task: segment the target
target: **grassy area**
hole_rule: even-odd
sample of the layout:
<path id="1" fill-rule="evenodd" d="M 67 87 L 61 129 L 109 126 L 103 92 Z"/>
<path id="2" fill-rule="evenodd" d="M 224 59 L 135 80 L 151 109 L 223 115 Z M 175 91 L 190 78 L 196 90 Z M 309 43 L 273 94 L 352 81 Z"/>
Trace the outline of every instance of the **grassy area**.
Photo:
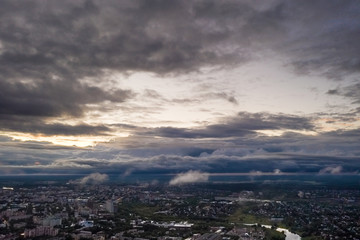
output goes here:
<path id="1" fill-rule="evenodd" d="M 256 207 L 256 203 L 244 203 L 246 204 L 241 204 L 233 214 L 227 218 L 227 222 L 233 223 L 237 225 L 246 224 L 259 223 L 257 224 L 276 226 L 282 228 L 290 229 L 290 226 L 287 225 L 283 222 L 276 222 L 272 221 L 267 217 L 251 214 L 247 213 L 253 208 Z"/>
<path id="2" fill-rule="evenodd" d="M 129 214 L 134 214 L 138 216 L 143 219 L 147 219 L 157 221 L 162 221 L 167 222 L 172 221 L 176 221 L 187 220 L 180 217 L 177 217 L 171 216 L 155 213 L 160 210 L 160 206 L 151 206 L 136 202 L 138 203 L 132 203 L 120 204 L 118 214 L 120 215 L 129 217 Z"/>
<path id="3" fill-rule="evenodd" d="M 302 240 L 319 240 L 323 239 L 319 236 L 312 236 L 308 237 L 302 237 Z"/>
<path id="4" fill-rule="evenodd" d="M 249 224 L 254 223 L 258 223 L 263 224 L 272 225 L 272 222 L 267 218 L 261 216 L 251 215 L 253 214 L 248 214 L 249 208 L 250 210 L 252 206 L 253 208 L 252 204 L 247 204 L 246 206 L 244 205 L 240 205 L 234 213 L 230 216 L 229 216 L 227 220 L 232 223 L 234 223 L 238 225 L 240 224 L 247 223 Z"/>
<path id="5" fill-rule="evenodd" d="M 143 218 L 151 218 L 154 216 L 155 212 L 159 211 L 159 207 L 157 206 L 150 206 L 145 204 L 139 203 L 127 203 L 119 205 L 119 210 L 117 211 L 121 214 L 124 214 L 125 216 L 129 216 L 130 213 L 135 214 Z"/>
<path id="6" fill-rule="evenodd" d="M 263 239 L 268 240 L 285 240 L 286 237 L 284 233 L 277 232 L 276 230 L 270 229 L 265 229 L 265 238 Z"/>
<path id="7" fill-rule="evenodd" d="M 147 218 L 151 218 L 153 217 L 155 212 L 159 211 L 159 207 L 155 206 L 139 205 L 136 205 L 132 206 L 135 213 L 140 216 Z"/>

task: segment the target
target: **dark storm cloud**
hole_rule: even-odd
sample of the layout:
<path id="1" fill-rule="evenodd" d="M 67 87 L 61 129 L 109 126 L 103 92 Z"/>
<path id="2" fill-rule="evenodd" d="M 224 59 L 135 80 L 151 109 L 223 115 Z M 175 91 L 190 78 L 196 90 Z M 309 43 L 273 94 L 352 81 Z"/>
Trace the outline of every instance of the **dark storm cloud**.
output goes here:
<path id="1" fill-rule="evenodd" d="M 181 128 L 167 127 L 163 127 L 156 129 L 153 134 L 159 136 L 170 138 L 222 138 L 238 136 L 243 136 L 253 134 L 253 131 L 245 129 L 237 129 L 229 125 L 217 124 L 201 129 L 189 129 Z M 146 134 L 151 133 L 150 131 Z"/>
<path id="2" fill-rule="evenodd" d="M 331 29 L 324 29 L 324 34 L 316 37 L 334 43 L 338 35 L 335 31 L 341 27 L 356 24 L 357 18 L 353 18 L 351 23 L 346 22 L 351 17 L 356 17 L 356 2 L 327 1 L 316 5 L 309 2 L 275 2 L 261 9 L 246 1 L 198 1 L 194 2 L 172 1 L 125 1 L 120 4 L 115 1 L 71 1 L 53 2 L 29 1 L 25 3 L 14 1 L 3 1 L 2 6 L 3 26 L 1 36 L 5 51 L 1 60 L 5 63 L 15 63 L 27 66 L 40 65 L 44 68 L 57 66 L 55 73 L 69 73 L 70 64 L 80 68 L 78 71 L 84 74 L 92 71 L 85 67 L 112 68 L 119 70 L 144 70 L 159 72 L 195 69 L 201 65 L 230 63 L 236 59 L 240 61 L 247 58 L 243 53 L 249 54 L 243 49 L 253 44 L 258 45 L 276 42 L 289 35 L 294 29 L 288 29 L 285 23 L 290 19 L 294 27 L 305 27 L 306 22 L 316 19 L 322 24 Z M 306 13 L 304 22 L 299 22 L 298 17 Z M 305 37 L 305 33 L 299 33 L 293 37 Z M 345 28 L 345 32 L 350 34 L 349 28 Z M 307 31 L 317 31 L 312 27 Z M 337 18 L 332 20 L 334 12 Z M 229 45 L 232 50 L 226 50 Z M 351 41 L 347 37 L 345 41 Z"/>
<path id="3" fill-rule="evenodd" d="M 107 92 L 97 87 L 92 87 L 80 84 L 76 82 L 57 81 L 55 80 L 47 79 L 38 83 L 26 83 L 6 81 L 0 81 L 0 86 L 1 90 L 0 97 L 0 115 L 38 116 L 41 117 L 55 117 L 63 115 L 77 116 L 81 116 L 83 112 L 86 108 L 85 104 L 98 103 L 106 100 L 114 102 L 122 102 L 129 98 L 132 94 L 131 91 L 125 90 L 117 90 L 113 92 Z"/>
<path id="4" fill-rule="evenodd" d="M 116 2 L 68 1 L 57 2 L 29 1 L 25 3 L 20 1 L 3 1 L 1 5 L 0 36 L 0 86 L 2 90 L 0 94 L 0 114 L 5 118 L 12 116 L 27 116 L 38 117 L 41 124 L 43 118 L 65 116 L 80 117 L 87 109 L 87 104 L 100 103 L 104 101 L 123 102 L 134 96 L 131 91 L 119 89 L 110 92 L 94 86 L 90 86 L 79 81 L 85 77 L 101 78 L 103 70 L 110 69 L 123 72 L 140 70 L 161 73 L 195 70 L 201 65 L 222 64 L 235 58 L 234 54 L 211 49 L 208 43 L 210 35 L 203 32 L 198 33 L 198 26 L 194 25 L 192 20 L 196 14 L 190 13 L 191 4 L 178 1 L 169 2 L 163 1 L 131 1 L 120 3 Z M 33 124 L 34 132 L 44 132 L 44 134 L 58 134 L 61 129 L 67 134 L 68 130 L 75 130 L 74 135 L 85 133 L 86 125 L 77 128 L 49 125 Z M 26 131 L 28 123 L 24 122 L 21 127 L 13 126 L 8 122 L 1 128 L 16 131 Z M 236 100 L 229 95 L 228 100 L 234 102 Z M 243 56 L 237 56 L 238 61 L 242 61 Z"/>
<path id="5" fill-rule="evenodd" d="M 360 47 L 358 43 L 360 39 L 360 35 L 358 29 L 360 22 L 359 12 L 360 10 L 360 5 L 358 1 L 335 1 L 337 0 L 321 1 L 295 1 L 287 2 L 285 11 L 288 16 L 288 23 L 289 29 L 287 39 L 284 43 L 283 48 L 287 54 L 292 55 L 292 63 L 300 73 L 307 73 L 313 71 L 321 71 L 330 78 L 335 79 L 342 79 L 346 74 L 359 73 L 360 67 L 359 55 L 360 51 Z M 290 13 L 294 17 L 289 17 Z"/>
<path id="6" fill-rule="evenodd" d="M 53 172 L 65 170 L 69 173 L 93 172 L 94 170 L 106 173 L 122 174 L 130 171 L 133 173 L 174 173 L 186 171 L 193 169 L 198 169 L 202 171 L 217 173 L 250 173 L 254 171 L 271 172 L 278 169 L 282 172 L 293 173 L 313 173 L 318 174 L 320 171 L 328 166 L 341 166 L 344 173 L 352 173 L 360 170 L 359 158 L 349 157 L 331 157 L 324 155 L 308 155 L 292 153 L 286 154 L 268 154 L 267 156 L 261 155 L 238 156 L 234 155 L 229 156 L 225 155 L 213 155 L 197 157 L 165 154 L 146 158 L 132 157 L 124 155 L 119 152 L 117 158 L 103 158 L 99 159 L 91 158 L 87 158 L 82 154 L 82 158 L 77 158 L 69 157 L 65 159 L 59 159 L 44 165 L 42 167 L 27 165 L 35 171 L 40 171 Z M 16 164 L 22 163 L 18 161 Z M 91 153 L 87 155 L 90 157 Z"/>
<path id="7" fill-rule="evenodd" d="M 335 89 L 331 89 L 327 91 L 327 94 L 332 95 L 337 95 L 352 99 L 354 101 L 351 103 L 355 104 L 359 104 L 360 102 L 360 83 L 359 83 L 349 86 Z"/>
<path id="8" fill-rule="evenodd" d="M 249 135 L 245 138 L 241 137 L 235 137 L 228 139 L 211 139 L 191 138 L 191 139 L 140 137 L 133 139 L 132 135 L 127 138 L 112 142 L 100 144 L 96 147 L 82 150 L 78 150 L 64 148 L 60 149 L 53 148 L 47 143 L 40 143 L 26 142 L 21 145 L 4 138 L 0 152 L 0 163 L 3 169 L 11 166 L 13 170 L 22 169 L 26 172 L 69 173 L 89 173 L 96 170 L 105 173 L 115 173 L 120 174 L 130 171 L 134 173 L 175 173 L 196 169 L 207 172 L 231 172 L 250 173 L 254 171 L 272 172 L 278 168 L 281 172 L 300 173 L 310 173 L 317 174 L 327 168 L 340 166 L 343 173 L 353 173 L 360 170 L 360 152 L 358 144 L 360 140 L 357 130 L 342 132 L 335 132 L 310 136 L 291 132 L 275 137 L 256 135 Z M 125 141 L 126 147 L 122 148 L 121 141 Z M 42 166 L 36 166 L 34 162 L 39 162 Z"/>
<path id="9" fill-rule="evenodd" d="M 331 89 L 326 92 L 326 93 L 330 95 L 338 95 L 339 93 L 340 92 L 336 89 Z"/>
<path id="10" fill-rule="evenodd" d="M 196 69 L 199 65 L 226 60 L 228 54 L 207 49 L 210 34 L 207 34 L 192 22 L 196 17 L 197 12 L 191 13 L 193 8 L 192 4 L 179 1 L 155 1 L 151 2 L 143 1 L 131 1 L 119 3 L 115 1 L 101 2 L 82 1 L 42 2 L 38 1 L 28 2 L 24 5 L 20 2 L 4 2 L 1 38 L 3 47 L 3 53 L 0 61 L 6 65 L 16 63 L 16 67 L 30 74 L 31 70 L 25 68 L 40 67 L 56 75 L 83 75 L 96 73 L 103 68 L 109 68 L 123 71 L 136 70 L 145 70 L 159 73 L 179 70 Z M 6 73 L 16 75 L 15 69 L 9 69 Z M 76 72 L 73 71 L 76 66 Z"/>
<path id="11" fill-rule="evenodd" d="M 53 161 L 67 157 L 71 156 L 73 154 L 77 154 L 81 151 L 86 151 L 90 150 L 85 148 L 83 149 L 79 148 L 62 146 L 58 146 L 48 142 L 42 142 L 20 141 L 9 138 L 4 137 L 4 141 L 0 141 L 0 167 L 3 168 L 6 166 L 16 167 L 23 166 L 35 166 L 36 164 L 43 165 L 47 165 L 52 164 Z"/>
<path id="12" fill-rule="evenodd" d="M 218 92 L 216 93 L 212 93 L 204 94 L 202 97 L 205 99 L 212 100 L 217 98 L 226 100 L 227 101 L 230 103 L 237 105 L 238 105 L 238 101 L 234 95 L 224 92 Z"/>
<path id="13" fill-rule="evenodd" d="M 324 133 L 324 135 L 328 136 L 339 137 L 343 137 L 349 140 L 350 141 L 355 139 L 360 140 L 360 128 L 356 129 L 346 130 L 338 130 L 330 132 Z"/>
<path id="14" fill-rule="evenodd" d="M 256 1 L 147 1 L 143 0 L 133 1 L 23 1 L 1 1 L 0 14 L 0 112 L 1 118 L 13 116 L 31 116 L 39 119 L 40 124 L 47 117 L 69 116 L 79 117 L 87 111 L 89 104 L 97 104 L 107 101 L 118 103 L 126 101 L 135 95 L 130 90 L 118 89 L 110 91 L 82 82 L 82 78 L 93 77 L 95 82 L 102 81 L 103 72 L 109 70 L 127 73 L 138 71 L 147 71 L 159 74 L 177 74 L 196 71 L 205 66 L 232 67 L 256 59 L 256 53 L 269 50 L 288 57 L 290 63 L 300 74 L 319 69 L 331 78 L 340 78 L 346 74 L 359 72 L 360 35 L 358 29 L 360 21 L 360 5 L 358 1 L 270 1 L 265 3 Z M 158 129 L 165 136 L 182 135 L 186 137 L 211 137 L 219 133 L 223 136 L 242 135 L 250 134 L 252 130 L 285 128 L 296 129 L 308 129 L 308 126 L 297 125 L 290 127 L 285 124 L 288 119 L 278 119 L 286 122 L 277 127 L 267 126 L 272 120 L 258 122 L 266 126 L 259 126 L 253 129 L 238 130 L 233 134 L 226 125 L 214 125 L 204 129 L 189 131 L 181 129 Z M 34 125 L 36 132 L 60 133 L 61 126 L 44 126 Z M 237 99 L 229 93 L 215 93 L 216 96 L 237 105 Z M 347 91 L 346 95 L 358 101 L 357 92 Z M 8 124 L 2 128 L 17 131 L 15 127 Z M 95 128 L 94 133 L 106 130 Z M 66 135 L 69 127 L 62 129 Z M 244 122 L 237 126 L 242 129 Z M 80 134 L 87 131 L 79 129 Z"/>
<path id="15" fill-rule="evenodd" d="M 314 126 L 311 118 L 302 117 L 291 115 L 263 113 L 255 113 L 241 112 L 235 117 L 227 118 L 224 123 L 214 124 L 201 128 L 194 128 L 188 129 L 184 128 L 164 127 L 157 128 L 146 131 L 142 134 L 148 135 L 146 134 L 170 138 L 217 138 L 240 137 L 251 135 L 257 135 L 255 131 L 260 130 L 282 130 L 286 129 L 293 130 L 313 130 Z"/>
<path id="16" fill-rule="evenodd" d="M 200 93 L 194 94 L 194 96 L 190 98 L 176 98 L 170 99 L 166 98 L 163 96 L 158 92 L 152 89 L 145 89 L 143 96 L 152 100 L 154 100 L 158 101 L 162 103 L 186 104 L 197 104 L 206 101 L 221 99 L 233 104 L 238 105 L 238 101 L 234 95 L 235 94 L 220 91 L 218 92 L 210 92 L 202 91 L 207 93 Z M 195 90 L 194 92 L 199 92 Z"/>
<path id="17" fill-rule="evenodd" d="M 59 123 L 46 123 L 42 121 L 37 118 L 31 117 L 25 117 L 11 116 L 4 118 L 0 119 L 0 130 L 4 131 L 21 132 L 28 133 L 36 135 L 38 134 L 50 136 L 59 135 L 69 135 L 73 136 L 88 135 L 108 135 L 112 129 L 104 125 L 94 125 L 84 124 L 70 125 Z"/>

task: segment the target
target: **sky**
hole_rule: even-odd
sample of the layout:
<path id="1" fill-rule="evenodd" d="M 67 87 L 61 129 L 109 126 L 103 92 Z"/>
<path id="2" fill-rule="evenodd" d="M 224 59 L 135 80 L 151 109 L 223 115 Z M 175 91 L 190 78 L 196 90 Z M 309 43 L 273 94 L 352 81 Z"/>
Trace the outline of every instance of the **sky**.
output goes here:
<path id="1" fill-rule="evenodd" d="M 255 175 L 268 174 L 357 174 L 360 169 L 360 2 L 356 0 L 293 0 L 236 0 L 193 0 L 189 1 L 147 0 L 110 1 L 2 0 L 0 4 L 0 175 L 29 174 L 117 174 L 125 176 L 135 173 L 179 173 L 180 181 L 186 174 L 197 175 L 196 179 L 207 181 L 209 175 L 222 173 Z"/>

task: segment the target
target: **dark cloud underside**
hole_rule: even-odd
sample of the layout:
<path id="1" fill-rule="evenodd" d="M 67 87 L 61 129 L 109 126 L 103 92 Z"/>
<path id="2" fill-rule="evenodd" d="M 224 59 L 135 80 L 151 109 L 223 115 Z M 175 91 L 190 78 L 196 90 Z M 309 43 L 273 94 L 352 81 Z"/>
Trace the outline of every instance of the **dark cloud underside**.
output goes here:
<path id="1" fill-rule="evenodd" d="M 0 136 L 0 173 L 19 173 L 23 167 L 25 173 L 94 171 L 119 173 L 128 171 L 141 172 L 177 172 L 197 169 L 207 172 L 250 172 L 254 170 L 273 172 L 276 168 L 286 172 L 308 172 L 312 173 L 337 171 L 354 172 L 360 170 L 360 132 L 357 126 L 360 98 L 360 86 L 358 82 L 360 70 L 360 0 L 296 0 L 292 1 L 278 0 L 209 0 L 181 1 L 157 0 L 91 1 L 1 0 L 0 5 L 0 133 L 10 136 L 15 132 L 18 137 L 23 133 L 45 136 L 106 136 L 124 133 L 131 135 L 87 149 L 59 146 L 43 142 L 23 142 Z M 222 118 L 194 128 L 166 126 L 162 121 L 157 128 L 146 127 L 141 123 L 149 105 L 140 103 L 149 101 L 158 109 L 153 120 L 164 111 L 163 117 L 177 107 L 199 104 L 199 108 L 205 108 L 206 102 L 216 99 L 227 101 L 234 111 L 240 111 L 247 99 L 234 89 L 242 88 L 245 95 L 254 86 L 270 86 L 268 91 L 273 91 L 271 76 L 251 85 L 246 85 L 247 78 L 229 76 L 236 86 L 222 86 L 231 82 L 224 79 L 229 75 L 204 76 L 190 94 L 172 96 L 163 94 L 171 84 L 164 83 L 162 91 L 148 84 L 138 92 L 124 87 L 130 78 L 112 79 L 117 73 L 125 76 L 145 71 L 153 77 L 173 79 L 194 72 L 200 74 L 206 69 L 208 75 L 217 70 L 233 70 L 248 63 L 264 63 L 275 60 L 284 62 L 284 68 L 305 77 L 320 76 L 323 82 L 330 81 L 326 88 L 319 83 L 318 89 L 328 89 L 327 96 L 332 99 L 339 96 L 351 100 L 353 109 L 346 113 L 316 113 L 313 117 L 270 112 L 243 112 Z M 326 124 L 346 123 L 342 129 L 322 133 L 316 124 L 325 117 Z M 109 109 L 114 112 L 123 106 L 128 110 L 129 116 L 119 116 L 123 113 L 120 109 L 110 120 L 103 113 Z M 265 130 L 283 132 L 281 136 L 267 136 L 258 132 Z M 197 79 L 183 80 L 194 88 Z M 301 133 L 307 131 L 318 132 L 313 137 Z M 138 119 L 121 122 L 127 118 L 132 118 L 135 111 Z M 160 108 L 165 103 L 175 108 L 173 109 Z M 250 72 L 248 79 L 252 81 Z"/>
<path id="2" fill-rule="evenodd" d="M 82 124 L 72 125 L 57 123 L 50 124 L 42 122 L 35 118 L 24 118 L 18 119 L 16 116 L 11 118 L 3 119 L 0 120 L 0 130 L 4 131 L 17 132 L 27 133 L 35 135 L 43 135 L 47 136 L 64 135 L 76 136 L 89 135 L 106 135 L 110 134 L 111 129 L 104 125 L 96 125 Z"/>
<path id="3" fill-rule="evenodd" d="M 216 138 L 239 137 L 250 135 L 256 135 L 256 130 L 307 130 L 309 131 L 314 129 L 311 118 L 302 117 L 290 115 L 280 114 L 258 113 L 253 114 L 245 112 L 240 112 L 238 116 L 226 119 L 223 124 L 215 124 L 207 126 L 203 128 L 193 129 L 166 127 L 157 128 L 150 131 L 145 132 L 145 134 L 171 138 Z"/>
<path id="4" fill-rule="evenodd" d="M 360 5 L 358 1 L 307 1 L 271 1 L 267 3 L 248 1 L 123 1 L 1 1 L 0 16 L 0 114 L 6 118 L 13 115 L 43 118 L 62 116 L 80 117 L 87 109 L 87 104 L 98 104 L 105 101 L 121 103 L 135 96 L 130 90 L 118 89 L 111 91 L 79 82 L 82 78 L 89 77 L 102 79 L 105 69 L 121 72 L 138 71 L 148 71 L 160 74 L 193 72 L 204 66 L 234 66 L 252 60 L 255 53 L 264 50 L 271 50 L 290 57 L 290 63 L 300 71 L 306 72 L 316 69 L 327 69 L 325 74 L 333 78 L 339 78 L 346 73 L 359 71 L 359 14 Z M 235 97 L 225 94 L 216 95 L 234 104 L 239 103 Z"/>
<path id="5" fill-rule="evenodd" d="M 360 104 L 360 83 L 357 83 L 350 86 L 344 87 L 343 88 L 331 89 L 327 91 L 327 94 L 332 95 L 337 95 L 349 98 L 354 102 L 351 103 L 356 104 Z"/>

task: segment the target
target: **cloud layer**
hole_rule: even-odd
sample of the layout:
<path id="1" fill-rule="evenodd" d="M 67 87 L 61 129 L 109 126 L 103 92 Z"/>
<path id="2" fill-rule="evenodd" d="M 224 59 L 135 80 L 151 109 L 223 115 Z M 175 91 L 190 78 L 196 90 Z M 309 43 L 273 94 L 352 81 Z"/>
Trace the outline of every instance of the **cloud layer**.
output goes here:
<path id="1" fill-rule="evenodd" d="M 66 134 L 101 134 L 109 130 L 101 126 L 93 126 L 58 124 L 48 124 L 49 119 L 62 116 L 76 118 L 83 116 L 89 109 L 90 104 L 100 105 L 105 102 L 122 103 L 134 97 L 134 92 L 117 86 L 106 78 L 106 73 L 110 71 L 123 72 L 145 71 L 159 74 L 177 74 L 190 71 L 197 71 L 203 67 L 215 66 L 228 67 L 254 61 L 256 54 L 265 50 L 271 50 L 289 58 L 289 63 L 300 72 L 307 72 L 322 69 L 323 73 L 332 78 L 342 78 L 344 74 L 357 73 L 359 68 L 359 35 L 357 29 L 360 20 L 358 12 L 359 6 L 358 1 L 319 1 L 315 4 L 306 2 L 270 1 L 266 3 L 249 1 L 174 1 L 170 4 L 166 1 L 125 1 L 120 4 L 116 1 L 90 1 L 72 1 L 50 2 L 29 1 L 25 3 L 16 1 L 3 1 L 0 17 L 0 87 L 2 91 L 0 98 L 1 130 L 6 131 L 29 132 L 31 128 L 37 133 L 48 135 Z M 237 99 L 224 93 L 214 93 L 218 97 L 223 98 L 232 103 L 239 104 Z M 348 90 L 342 94 L 356 100 L 359 94 L 353 90 Z M 104 84 L 100 86 L 96 84 L 99 80 Z M 107 84 L 112 87 L 103 88 Z"/>
<path id="2" fill-rule="evenodd" d="M 70 183 L 75 184 L 83 184 L 81 185 L 88 184 L 94 185 L 98 184 L 101 184 L 109 180 L 109 178 L 107 174 L 102 174 L 95 172 L 97 173 L 92 173 L 80 179 L 72 181 L 70 181 Z"/>
<path id="3" fill-rule="evenodd" d="M 182 173 L 172 180 L 173 184 L 208 180 L 208 173 L 220 172 L 261 173 L 294 173 L 335 174 L 357 172 L 360 168 L 360 105 L 360 43 L 360 2 L 355 0 L 343 1 L 330 0 L 304 1 L 271 0 L 267 1 L 250 0 L 148 1 L 144 0 L 108 1 L 93 0 L 35 1 L 3 0 L 0 6 L 0 170 L 1 174 L 34 173 L 73 173 L 90 174 L 94 172 L 127 174 L 134 173 Z M 79 181 L 86 183 L 106 180 L 106 175 L 95 173 Z"/>
<path id="4" fill-rule="evenodd" d="M 209 174 L 198 171 L 194 171 L 190 170 L 190 171 L 176 175 L 169 183 L 169 185 L 180 185 L 192 183 L 207 182 L 209 177 Z"/>

